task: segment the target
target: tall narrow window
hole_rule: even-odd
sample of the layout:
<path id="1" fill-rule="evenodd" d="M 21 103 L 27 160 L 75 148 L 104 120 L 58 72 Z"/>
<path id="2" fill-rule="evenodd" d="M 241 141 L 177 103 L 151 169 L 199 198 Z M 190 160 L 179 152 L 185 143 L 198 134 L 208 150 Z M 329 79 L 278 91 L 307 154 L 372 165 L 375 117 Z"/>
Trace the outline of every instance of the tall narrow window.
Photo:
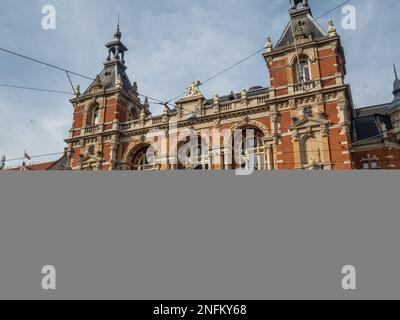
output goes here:
<path id="1" fill-rule="evenodd" d="M 178 155 L 180 162 L 180 168 L 188 170 L 210 170 L 209 155 L 209 148 L 207 143 L 202 137 L 198 136 L 199 137 L 188 137 L 186 142 L 182 144 L 178 151 Z"/>
<path id="2" fill-rule="evenodd" d="M 93 119 L 92 124 L 94 125 L 96 125 L 100 124 L 100 109 L 101 108 L 97 107 L 93 110 Z"/>
<path id="3" fill-rule="evenodd" d="M 300 63 L 297 63 L 296 66 L 297 73 L 296 71 L 297 78 L 297 81 L 300 83 L 308 82 L 311 81 L 310 62 L 306 60 L 301 60 Z"/>

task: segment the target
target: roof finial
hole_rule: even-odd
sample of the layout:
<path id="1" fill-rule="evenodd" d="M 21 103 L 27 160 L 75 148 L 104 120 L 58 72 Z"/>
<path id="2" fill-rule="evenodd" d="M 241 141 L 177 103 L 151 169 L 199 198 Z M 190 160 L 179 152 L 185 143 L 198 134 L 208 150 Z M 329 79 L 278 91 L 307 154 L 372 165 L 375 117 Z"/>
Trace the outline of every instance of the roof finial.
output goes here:
<path id="1" fill-rule="evenodd" d="M 393 64 L 395 76 L 396 81 L 397 80 L 399 80 L 397 72 L 396 66 L 397 65 Z"/>
<path id="2" fill-rule="evenodd" d="M 117 12 L 118 16 L 117 28 L 119 31 L 120 25 L 120 15 L 119 8 Z"/>
<path id="3" fill-rule="evenodd" d="M 120 13 L 118 9 L 117 16 L 118 16 L 117 21 L 117 30 L 114 36 L 116 40 L 117 39 L 121 39 L 121 36 L 122 34 L 120 30 Z"/>

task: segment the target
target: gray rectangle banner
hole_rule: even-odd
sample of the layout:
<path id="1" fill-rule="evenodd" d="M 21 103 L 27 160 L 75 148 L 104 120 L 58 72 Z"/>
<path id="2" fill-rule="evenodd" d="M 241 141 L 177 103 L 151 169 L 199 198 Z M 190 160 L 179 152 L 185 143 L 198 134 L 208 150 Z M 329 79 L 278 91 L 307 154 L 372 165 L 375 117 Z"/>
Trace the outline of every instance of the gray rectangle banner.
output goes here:
<path id="1" fill-rule="evenodd" d="M 93 173 L 52 172 L 44 173 L 0 173 L 0 299 L 209 299 L 400 299 L 400 232 L 399 188 L 400 172 L 377 172 L 285 172 L 257 173 L 251 176 L 239 176 L 225 172 L 186 172 L 140 173 L 129 172 Z M 56 290 L 43 290 L 43 266 L 55 266 Z M 346 290 L 342 280 L 351 274 L 350 282 L 356 281 L 356 290 Z M 355 273 L 342 274 L 344 266 L 353 266 Z"/>

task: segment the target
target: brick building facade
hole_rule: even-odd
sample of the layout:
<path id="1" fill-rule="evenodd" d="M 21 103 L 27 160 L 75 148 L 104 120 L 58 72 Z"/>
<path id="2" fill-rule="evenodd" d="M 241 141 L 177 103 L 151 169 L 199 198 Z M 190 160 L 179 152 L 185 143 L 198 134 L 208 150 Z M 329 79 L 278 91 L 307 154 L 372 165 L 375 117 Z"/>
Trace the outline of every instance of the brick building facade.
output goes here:
<path id="1" fill-rule="evenodd" d="M 148 99 L 141 101 L 136 82 L 132 83 L 126 74 L 125 55 L 127 48 L 121 41 L 122 37 L 119 26 L 112 41 L 106 44 L 108 54 L 103 69 L 86 91 L 81 93 L 79 87 L 71 102 L 74 109 L 72 126 L 67 143 L 68 168 L 74 170 L 165 170 L 188 169 L 218 170 L 250 167 L 261 170 L 300 169 L 349 170 L 355 168 L 364 168 L 366 163 L 373 166 L 374 159 L 378 159 L 380 168 L 400 168 L 398 121 L 400 117 L 399 103 L 381 116 L 372 112 L 371 116 L 383 120 L 379 127 L 382 137 L 374 136 L 374 142 L 360 132 L 369 128 L 368 120 L 363 122 L 364 111 L 353 109 L 350 87 L 345 83 L 346 63 L 340 37 L 331 21 L 325 31 L 313 18 L 307 1 L 294 0 L 289 11 L 290 19 L 278 43 L 274 47 L 268 37 L 263 55 L 270 77 L 269 87 L 261 86 L 208 99 L 201 94 L 198 82 L 194 82 L 187 90 L 186 95 L 172 107 L 165 105 L 162 115 L 151 115 Z M 400 96 L 400 85 L 398 79 L 395 85 L 395 96 Z"/>

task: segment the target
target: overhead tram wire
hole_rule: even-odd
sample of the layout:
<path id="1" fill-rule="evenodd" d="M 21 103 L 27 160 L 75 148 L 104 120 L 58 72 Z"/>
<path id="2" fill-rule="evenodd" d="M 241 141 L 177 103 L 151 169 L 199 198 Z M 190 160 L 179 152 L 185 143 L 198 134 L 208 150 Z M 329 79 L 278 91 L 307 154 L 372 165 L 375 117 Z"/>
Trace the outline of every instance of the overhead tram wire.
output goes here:
<path id="1" fill-rule="evenodd" d="M 90 80 L 95 80 L 91 78 L 86 76 L 72 71 L 43 61 L 29 57 L 25 55 L 9 50 L 5 49 L 0 47 L 0 51 L 2 51 L 21 58 L 37 63 L 62 71 L 67 72 L 74 75 Z"/>
<path id="2" fill-rule="evenodd" d="M 66 72 L 73 89 L 75 91 L 72 84 L 69 74 L 72 74 L 93 81 L 94 79 L 76 72 L 68 70 L 64 68 L 36 59 L 27 56 L 10 50 L 5 49 L 0 47 L 0 50 L 7 53 L 38 63 L 58 70 Z M 200 83 L 200 86 L 205 84 L 205 83 L 209 82 L 246 61 L 263 51 L 265 49 L 264 47 L 260 49 L 235 63 L 212 76 L 204 81 Z M 169 104 L 173 101 L 183 96 L 186 93 L 184 92 L 174 98 L 169 100 L 166 102 L 141 94 L 138 95 L 153 101 L 157 102 L 156 104 L 160 105 L 164 105 L 176 107 L 175 105 Z M 65 92 L 54 90 L 41 89 L 24 87 L 20 86 L 2 85 L 4 87 L 10 87 L 14 88 L 31 90 L 66 94 Z M 353 0 L 347 0 L 331 9 L 314 19 L 314 22 L 318 20 L 341 7 L 351 2 Z M 192 111 L 182 108 L 182 110 L 188 111 L 192 112 Z"/>
<path id="3" fill-rule="evenodd" d="M 72 95 L 72 93 L 70 92 L 55 90 L 39 88 L 30 87 L 14 85 L 6 84 L 1 83 L 0 86 L 1 87 L 17 89 L 29 90 L 34 91 L 46 92 L 53 93 L 69 95 Z"/>
<path id="4" fill-rule="evenodd" d="M 245 62 L 256 55 L 265 50 L 265 47 L 264 47 L 242 59 L 228 67 L 217 73 L 206 80 L 202 82 L 200 82 L 200 86 L 201 86 L 210 81 L 218 77 L 228 71 Z M 337 6 L 327 11 L 313 20 L 317 21 L 323 17 L 334 11 L 351 2 L 353 0 L 346 0 Z M 186 93 L 184 92 L 182 93 L 176 97 L 167 101 L 167 103 L 169 103 L 181 97 Z M 275 43 L 277 42 L 276 40 Z"/>
<path id="5" fill-rule="evenodd" d="M 0 51 L 31 61 L 49 67 L 65 72 L 69 77 L 69 73 L 70 74 L 81 77 L 88 80 L 94 80 L 94 79 L 85 75 L 46 62 L 18 53 L 17 52 L 0 47 Z M 214 79 L 237 66 L 243 63 L 254 56 L 266 49 L 263 47 L 255 52 L 217 73 L 199 84 L 202 85 Z M 66 92 L 55 90 L 42 89 L 36 88 L 32 88 L 21 86 L 15 86 L 4 84 L 3 83 L 2 87 L 6 87 L 20 89 L 49 92 L 54 93 L 68 94 Z M 165 102 L 161 100 L 150 97 L 143 94 L 138 94 L 141 96 L 153 101 L 157 102 L 157 104 L 166 105 L 175 107 L 177 106 L 169 104 L 173 101 L 179 98 L 185 94 L 185 92 L 176 97 Z M 330 13 L 347 4 L 353 0 L 347 0 L 339 5 L 329 10 L 323 14 L 317 17 L 314 21 L 316 21 Z"/>
<path id="6" fill-rule="evenodd" d="M 323 14 L 319 16 L 315 19 L 314 20 L 316 21 L 325 16 L 334 11 L 351 2 L 353 0 L 349 0 L 345 1 L 339 5 L 334 8 L 331 9 Z"/>
<path id="7" fill-rule="evenodd" d="M 28 60 L 57 70 L 65 72 L 72 87 L 74 91 L 75 91 L 70 75 L 74 75 L 88 80 L 94 81 L 95 79 L 91 77 L 81 74 L 56 65 L 39 60 L 17 52 L 0 47 L 0 51 Z M 141 96 L 157 102 L 165 104 L 165 101 L 148 96 L 144 94 L 138 94 Z M 39 90 L 35 90 L 35 88 L 29 88 L 29 90 L 42 91 L 46 91 L 56 93 L 67 93 L 61 91 L 57 92 L 57 90 L 45 90 L 47 89 Z M 28 89 L 28 87 L 18 86 L 14 86 L 14 88 L 21 89 Z M 3 85 L 3 87 L 6 87 L 10 85 L 8 85 Z"/>

